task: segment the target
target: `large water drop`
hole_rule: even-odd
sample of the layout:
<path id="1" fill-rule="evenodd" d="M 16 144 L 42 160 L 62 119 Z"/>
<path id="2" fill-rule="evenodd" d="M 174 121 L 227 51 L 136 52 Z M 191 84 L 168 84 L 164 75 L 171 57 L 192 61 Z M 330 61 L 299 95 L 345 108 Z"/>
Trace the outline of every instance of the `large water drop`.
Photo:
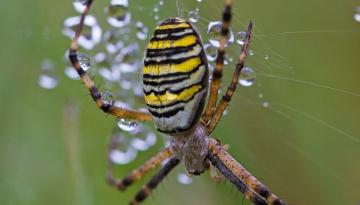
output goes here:
<path id="1" fill-rule="evenodd" d="M 241 71 L 239 81 L 240 85 L 247 87 L 252 86 L 254 84 L 256 77 L 255 71 L 252 68 L 248 67 L 244 67 Z"/>

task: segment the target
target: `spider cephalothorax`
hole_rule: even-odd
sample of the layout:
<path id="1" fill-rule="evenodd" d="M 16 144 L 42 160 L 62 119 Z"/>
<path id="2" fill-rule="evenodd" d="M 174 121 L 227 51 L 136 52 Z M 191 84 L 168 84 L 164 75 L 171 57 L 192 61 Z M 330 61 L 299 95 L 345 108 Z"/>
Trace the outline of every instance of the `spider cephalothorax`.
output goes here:
<path id="1" fill-rule="evenodd" d="M 108 178 L 109 183 L 121 190 L 125 190 L 129 186 L 143 177 L 147 173 L 163 163 L 164 164 L 151 180 L 140 190 L 131 204 L 140 204 L 173 168 L 183 161 L 188 172 L 192 174 L 200 174 L 212 165 L 241 192 L 255 204 L 259 205 L 272 204 L 281 205 L 286 204 L 272 193 L 233 158 L 228 153 L 219 142 L 209 136 L 215 128 L 235 91 L 241 70 L 244 66 L 249 46 L 252 28 L 252 23 L 250 22 L 246 33 L 246 37 L 230 84 L 223 97 L 218 103 L 218 91 L 222 74 L 226 44 L 231 18 L 232 0 L 227 0 L 222 20 L 220 47 L 218 48 L 215 67 L 211 75 L 211 82 L 208 89 L 209 76 L 208 66 L 200 37 L 190 23 L 178 18 L 168 18 L 157 26 L 147 48 L 144 61 L 143 80 L 145 101 L 148 107 L 149 112 L 142 112 L 118 107 L 106 101 L 84 69 L 80 66 L 77 54 L 77 43 L 86 16 L 93 0 L 88 0 L 70 49 L 69 56 L 71 62 L 99 108 L 105 112 L 119 118 L 146 121 L 154 120 L 157 130 L 172 136 L 170 145 L 142 165 L 122 180 L 114 179 L 112 171 L 112 162 L 109 163 Z M 205 105 L 208 90 L 209 94 L 206 106 Z"/>

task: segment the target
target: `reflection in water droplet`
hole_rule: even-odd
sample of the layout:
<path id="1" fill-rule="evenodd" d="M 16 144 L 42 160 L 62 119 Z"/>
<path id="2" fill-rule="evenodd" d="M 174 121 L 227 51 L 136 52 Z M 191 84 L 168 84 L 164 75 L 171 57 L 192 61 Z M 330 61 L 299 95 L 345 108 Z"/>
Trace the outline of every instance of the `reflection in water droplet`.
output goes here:
<path id="1" fill-rule="evenodd" d="M 238 32 L 236 35 L 236 42 L 240 45 L 244 45 L 245 40 L 246 36 L 246 32 L 240 31 L 242 32 Z"/>
<path id="2" fill-rule="evenodd" d="M 78 61 L 80 66 L 84 71 L 88 71 L 91 66 L 91 62 L 89 57 L 86 54 L 82 53 L 78 53 Z"/>
<path id="3" fill-rule="evenodd" d="M 145 26 L 144 25 L 142 22 L 139 21 L 135 23 L 136 31 L 136 36 L 139 38 L 137 39 L 144 40 L 147 38 L 148 32 L 148 28 Z"/>
<path id="4" fill-rule="evenodd" d="M 179 173 L 177 176 L 177 181 L 182 184 L 184 185 L 188 185 L 192 183 L 193 179 L 190 177 L 185 173 Z"/>
<path id="5" fill-rule="evenodd" d="M 252 68 L 248 67 L 244 67 L 241 71 L 239 81 L 240 85 L 247 87 L 252 86 L 254 84 L 256 77 L 255 71 Z"/>
<path id="6" fill-rule="evenodd" d="M 208 43 L 204 45 L 204 48 L 208 61 L 215 61 L 217 54 L 217 48 L 216 48 L 210 44 Z"/>
<path id="7" fill-rule="evenodd" d="M 85 10 L 86 4 L 88 0 L 73 0 L 73 5 L 76 11 L 80 13 L 84 13 L 82 12 Z"/>
<path id="8" fill-rule="evenodd" d="M 104 102 L 105 105 L 114 105 L 114 99 L 111 93 L 107 91 L 101 93 L 101 98 Z"/>
<path id="9" fill-rule="evenodd" d="M 210 36 L 209 37 L 209 43 L 214 46 L 216 47 L 220 47 L 220 42 L 221 32 L 222 22 L 218 21 L 211 21 L 213 22 L 209 22 L 207 32 Z M 229 44 L 234 42 L 234 35 L 230 27 L 229 32 L 228 39 L 225 45 L 227 47 Z"/>
<path id="10" fill-rule="evenodd" d="M 189 21 L 195 23 L 199 21 L 200 15 L 199 17 L 199 12 L 197 10 L 193 10 L 188 12 Z"/>
<path id="11" fill-rule="evenodd" d="M 112 138 L 111 140 L 112 144 L 111 149 L 109 154 L 109 158 L 112 163 L 119 164 L 127 164 L 135 159 L 137 155 L 137 152 L 133 147 L 129 146 L 129 140 L 124 137 L 121 133 L 115 133 Z"/>
<path id="12" fill-rule="evenodd" d="M 88 14 L 85 18 L 84 22 L 84 26 L 81 34 L 78 40 L 78 44 L 84 48 L 88 50 L 90 50 L 94 48 L 101 40 L 102 31 L 95 17 Z M 80 16 L 75 16 L 77 17 L 71 17 L 67 18 L 64 22 L 63 34 L 68 37 L 72 39 L 74 38 L 75 32 L 80 21 Z"/>
<path id="13" fill-rule="evenodd" d="M 130 132 L 131 131 L 135 130 L 139 124 L 139 121 L 130 120 L 126 119 L 119 119 L 117 123 L 118 127 L 124 131 Z"/>
<path id="14" fill-rule="evenodd" d="M 55 74 L 55 67 L 52 61 L 48 59 L 44 59 L 41 65 L 40 70 L 40 75 L 38 81 L 38 85 L 42 88 L 50 90 L 50 89 L 54 89 L 58 84 L 58 79 Z"/>
<path id="15" fill-rule="evenodd" d="M 131 14 L 129 11 L 128 4 L 128 0 L 111 0 L 110 5 L 106 8 L 106 12 L 108 16 L 107 20 L 110 25 L 116 27 L 122 27 L 130 23 L 131 18 Z"/>

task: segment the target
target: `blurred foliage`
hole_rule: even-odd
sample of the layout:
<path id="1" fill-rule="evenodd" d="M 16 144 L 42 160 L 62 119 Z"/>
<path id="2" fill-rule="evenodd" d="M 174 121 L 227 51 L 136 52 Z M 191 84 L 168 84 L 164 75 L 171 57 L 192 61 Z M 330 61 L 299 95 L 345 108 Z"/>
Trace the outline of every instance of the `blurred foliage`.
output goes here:
<path id="1" fill-rule="evenodd" d="M 274 1 L 235 1 L 233 30 L 241 30 L 250 19 L 256 24 L 252 47 L 255 53 L 247 63 L 257 70 L 257 85 L 249 88 L 239 87 L 226 115 L 214 133 L 215 137 L 230 145 L 230 153 L 271 189 L 277 195 L 292 204 L 360 204 L 360 164 L 358 158 L 360 154 L 360 111 L 358 107 L 360 102 L 359 66 L 360 40 L 360 23 L 353 20 L 355 9 L 360 3 L 355 1 L 293 1 L 278 0 Z M 61 27 L 64 19 L 78 14 L 72 8 L 71 1 L 48 1 L 44 0 L 24 1 L 3 1 L 0 10 L 0 43 L 1 47 L 0 91 L 1 95 L 0 106 L 1 121 L 0 126 L 0 199 L 2 205 L 39 204 L 127 204 L 148 177 L 124 193 L 120 193 L 105 183 L 107 141 L 114 124 L 114 119 L 107 117 L 93 105 L 86 91 L 79 82 L 67 79 L 63 73 L 64 63 L 63 59 L 64 51 L 70 46 L 70 40 L 62 36 Z M 144 204 L 186 204 L 190 205 L 249 204 L 229 183 L 213 183 L 207 173 L 195 178 L 191 185 L 180 185 L 172 173 Z M 205 36 L 206 20 L 218 20 L 223 6 L 223 1 L 203 0 L 200 4 L 193 0 L 179 2 L 184 17 L 198 5 L 202 22 L 198 24 L 199 30 Z M 39 88 L 37 82 L 41 61 L 45 58 L 54 59 L 61 82 L 58 87 L 50 91 Z M 149 17 L 149 13 L 135 9 L 140 5 L 151 10 L 155 1 L 130 1 L 133 18 L 140 19 L 148 25 L 155 25 L 156 21 Z M 160 142 L 151 150 L 141 153 L 135 162 L 118 168 L 117 176 L 124 176 L 159 150 L 164 145 Z M 160 19 L 178 15 L 175 2 L 167 0 L 160 12 Z M 91 12 L 101 16 L 107 1 L 96 1 Z M 226 65 L 224 83 L 229 82 L 232 67 Z M 65 111 L 71 104 L 79 107 L 78 111 Z M 236 55 L 240 48 L 234 46 L 228 51 Z M 264 55 L 270 55 L 270 64 L 264 59 Z M 267 108 L 262 107 L 263 102 L 270 103 Z"/>

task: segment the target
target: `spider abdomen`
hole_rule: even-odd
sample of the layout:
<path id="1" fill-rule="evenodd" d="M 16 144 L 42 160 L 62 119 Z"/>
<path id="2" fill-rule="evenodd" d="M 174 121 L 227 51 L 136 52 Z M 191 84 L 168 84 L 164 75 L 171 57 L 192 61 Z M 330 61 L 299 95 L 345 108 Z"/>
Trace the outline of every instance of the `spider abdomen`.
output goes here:
<path id="1" fill-rule="evenodd" d="M 143 80 L 143 85 L 145 101 L 154 120 L 158 130 L 165 133 L 180 133 L 190 130 L 198 121 L 203 109 L 208 83 L 208 70 L 206 58 L 200 38 L 198 34 L 190 23 L 178 18 L 169 18 L 163 22 L 155 29 L 154 34 L 148 45 L 144 61 Z"/>

